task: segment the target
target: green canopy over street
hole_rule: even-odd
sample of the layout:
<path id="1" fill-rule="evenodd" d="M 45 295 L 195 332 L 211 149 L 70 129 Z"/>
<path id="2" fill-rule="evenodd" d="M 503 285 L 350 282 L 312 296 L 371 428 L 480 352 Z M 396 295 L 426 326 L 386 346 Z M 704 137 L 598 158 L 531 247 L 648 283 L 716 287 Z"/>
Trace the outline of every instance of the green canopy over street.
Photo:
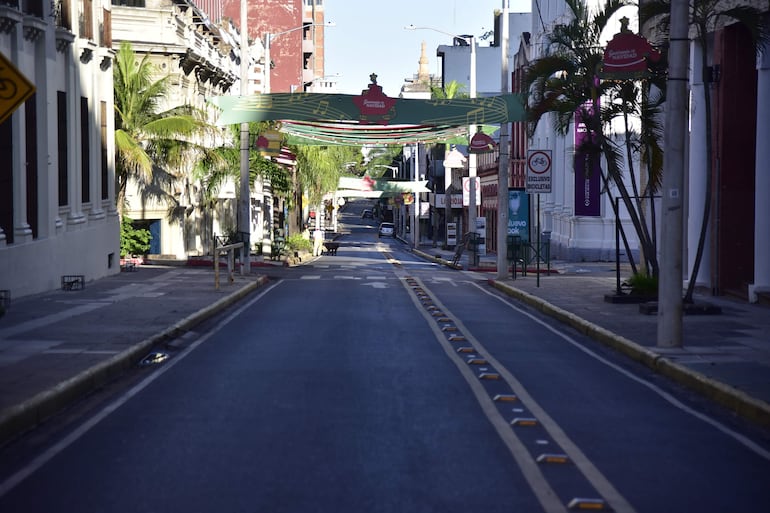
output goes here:
<path id="1" fill-rule="evenodd" d="M 286 120 L 284 131 L 294 136 L 311 141 L 342 144 L 363 144 L 376 141 L 380 143 L 402 143 L 440 141 L 466 136 L 468 125 L 486 125 L 522 121 L 526 118 L 522 95 L 508 94 L 483 98 L 433 99 L 428 100 L 391 98 L 371 90 L 361 95 L 302 93 L 278 93 L 247 96 L 222 96 L 211 98 L 211 102 L 223 111 L 217 124 L 224 125 L 273 120 Z"/>

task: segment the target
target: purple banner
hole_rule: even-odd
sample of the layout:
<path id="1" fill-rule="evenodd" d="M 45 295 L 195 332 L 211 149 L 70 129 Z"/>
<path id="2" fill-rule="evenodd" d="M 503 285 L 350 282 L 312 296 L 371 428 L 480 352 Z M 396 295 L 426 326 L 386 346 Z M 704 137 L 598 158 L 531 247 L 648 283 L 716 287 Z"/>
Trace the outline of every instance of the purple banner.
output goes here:
<path id="1" fill-rule="evenodd" d="M 574 157 L 575 185 L 575 216 L 601 216 L 600 200 L 601 186 L 601 159 L 598 154 L 589 159 L 586 153 L 576 150 Z M 575 149 L 579 148 L 584 142 L 589 140 L 590 136 L 585 125 L 582 121 L 580 110 L 575 113 L 576 130 L 575 135 Z"/>

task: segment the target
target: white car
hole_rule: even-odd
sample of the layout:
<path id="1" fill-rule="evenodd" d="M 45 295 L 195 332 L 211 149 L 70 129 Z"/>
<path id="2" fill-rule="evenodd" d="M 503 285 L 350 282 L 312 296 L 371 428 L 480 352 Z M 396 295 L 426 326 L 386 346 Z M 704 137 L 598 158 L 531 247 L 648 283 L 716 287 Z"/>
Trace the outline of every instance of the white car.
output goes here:
<path id="1" fill-rule="evenodd" d="M 379 225 L 378 233 L 378 237 L 387 236 L 393 237 L 394 233 L 394 224 L 389 222 L 384 222 Z"/>

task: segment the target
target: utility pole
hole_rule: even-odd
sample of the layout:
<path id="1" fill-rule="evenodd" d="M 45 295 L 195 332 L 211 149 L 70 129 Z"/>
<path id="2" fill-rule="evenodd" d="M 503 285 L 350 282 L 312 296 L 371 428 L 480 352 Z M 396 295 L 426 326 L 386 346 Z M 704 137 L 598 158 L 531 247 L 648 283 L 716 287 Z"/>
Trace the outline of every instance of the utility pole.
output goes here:
<path id="1" fill-rule="evenodd" d="M 657 347 L 678 347 L 682 345 L 682 324 L 683 308 L 682 287 L 683 273 L 682 269 L 683 235 L 683 182 L 685 159 L 686 130 L 688 115 L 687 93 L 689 49 L 689 7 L 688 0 L 671 0 L 669 62 L 666 100 L 663 190 L 662 205 L 663 209 L 658 314 Z"/>
<path id="2" fill-rule="evenodd" d="M 508 187 L 509 181 L 508 174 L 510 158 L 509 122 L 501 123 L 499 150 L 498 189 L 497 258 L 497 279 L 504 279 L 507 275 L 507 240 L 508 218 Z M 509 68 L 508 64 L 509 54 L 509 0 L 502 0 L 501 37 L 501 93 L 506 95 L 509 91 Z"/>
<path id="3" fill-rule="evenodd" d="M 475 241 L 477 211 L 476 192 L 477 162 L 477 155 L 469 151 L 469 199 L 468 222 L 468 232 L 474 234 L 469 236 Z M 470 98 L 476 98 L 477 94 L 476 74 L 476 39 L 474 35 L 469 38 L 471 47 L 470 56 Z M 473 243 L 470 247 L 470 260 L 469 267 L 478 266 L 478 247 Z M 470 140 L 476 132 L 477 126 L 474 124 L 469 126 L 468 141 L 468 148 L 470 151 Z"/>
<path id="4" fill-rule="evenodd" d="M 242 265 L 244 274 L 250 274 L 251 269 L 250 256 L 251 210 L 249 156 L 249 123 L 241 123 L 240 158 L 240 191 L 238 203 L 238 231 L 244 246 L 242 250 Z M 247 0 L 241 0 L 240 9 L 240 56 L 241 60 L 240 67 L 241 96 L 248 96 L 249 70 L 249 64 L 250 58 L 249 51 L 247 21 Z"/>

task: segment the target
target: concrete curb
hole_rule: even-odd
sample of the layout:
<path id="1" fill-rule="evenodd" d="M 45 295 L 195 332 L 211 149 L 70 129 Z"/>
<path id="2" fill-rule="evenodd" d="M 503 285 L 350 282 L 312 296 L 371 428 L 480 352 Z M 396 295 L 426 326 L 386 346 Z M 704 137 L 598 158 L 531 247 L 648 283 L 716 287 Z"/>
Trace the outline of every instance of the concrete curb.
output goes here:
<path id="1" fill-rule="evenodd" d="M 463 269 L 462 265 L 453 265 L 453 263 L 440 257 L 433 256 L 418 249 L 413 249 L 412 252 L 420 257 L 434 262 L 456 270 L 461 270 Z"/>
<path id="2" fill-rule="evenodd" d="M 489 278 L 488 282 L 497 289 L 572 327 L 582 333 L 607 346 L 612 348 L 668 378 L 733 411 L 744 418 L 764 427 L 770 427 L 770 404 L 752 397 L 733 387 L 705 376 L 670 360 L 645 347 L 579 317 L 526 292 Z"/>
<path id="3" fill-rule="evenodd" d="M 268 281 L 267 276 L 260 276 L 256 281 L 248 283 L 238 290 L 203 309 L 185 318 L 155 335 L 139 342 L 132 347 L 62 382 L 48 390 L 41 392 L 20 404 L 6 409 L 0 413 L 0 446 L 59 412 L 69 405 L 113 379 L 126 370 L 132 367 L 157 344 L 176 338 L 208 318 L 238 301 Z"/>

